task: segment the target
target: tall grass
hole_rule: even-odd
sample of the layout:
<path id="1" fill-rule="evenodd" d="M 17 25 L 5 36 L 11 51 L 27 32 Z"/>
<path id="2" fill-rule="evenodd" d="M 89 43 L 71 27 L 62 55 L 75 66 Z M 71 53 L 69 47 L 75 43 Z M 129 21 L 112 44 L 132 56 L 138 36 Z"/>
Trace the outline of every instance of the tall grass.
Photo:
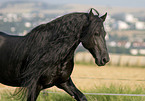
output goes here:
<path id="1" fill-rule="evenodd" d="M 109 87 L 104 86 L 98 87 L 97 86 L 95 90 L 90 90 L 89 92 L 101 93 L 105 93 L 118 94 L 145 94 L 145 90 L 143 87 L 143 89 L 140 87 L 136 87 L 138 88 L 134 89 L 131 87 L 127 86 L 123 86 L 119 85 L 121 86 L 110 85 Z M 88 95 L 87 97 L 89 101 L 96 101 L 95 99 L 97 99 L 97 101 L 141 101 L 145 101 L 145 97 L 128 96 L 120 96 L 104 95 L 96 95 L 98 96 L 94 95 Z"/>
<path id="2" fill-rule="evenodd" d="M 96 88 L 91 90 L 85 91 L 87 90 L 81 90 L 85 93 L 105 93 L 122 94 L 145 94 L 145 88 L 140 87 L 136 87 L 135 89 L 131 87 L 127 86 L 121 86 L 123 85 L 118 86 L 112 85 L 108 86 L 108 87 L 104 85 L 98 87 L 94 87 Z M 86 95 L 86 96 L 88 100 L 89 101 L 145 101 L 145 97 L 128 96 L 120 96 L 104 95 Z M 41 92 L 39 96 L 37 101 L 75 101 L 74 99 L 67 94 L 63 92 L 57 93 L 51 93 Z M 2 94 L 0 100 L 1 101 L 17 101 L 12 98 L 8 98 L 8 96 L 4 94 Z M 48 91 L 50 91 L 49 89 Z"/>

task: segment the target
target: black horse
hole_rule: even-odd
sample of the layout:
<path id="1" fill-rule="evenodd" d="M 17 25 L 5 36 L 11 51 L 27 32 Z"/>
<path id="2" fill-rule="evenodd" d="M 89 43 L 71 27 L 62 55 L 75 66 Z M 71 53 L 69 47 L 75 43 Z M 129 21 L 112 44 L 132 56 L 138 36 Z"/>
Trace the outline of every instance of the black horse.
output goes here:
<path id="1" fill-rule="evenodd" d="M 25 36 L 14 36 L 8 35 L 0 31 L 0 83 L 11 86 L 16 87 L 21 87 L 20 91 L 27 97 L 27 101 L 36 101 L 37 98 L 41 90 L 54 86 L 64 90 L 78 101 L 87 101 L 86 97 L 76 88 L 72 81 L 70 76 L 72 72 L 74 64 L 74 52 L 80 42 L 82 43 L 85 48 L 89 50 L 89 51 L 93 56 L 97 65 L 102 66 L 106 64 L 109 60 L 109 56 L 107 51 L 105 39 L 106 32 L 104 30 L 103 23 L 106 19 L 107 13 L 99 18 L 99 13 L 94 9 L 92 8 L 89 13 L 73 13 L 65 15 L 54 20 L 46 24 L 39 25 L 31 31 Z M 98 14 L 96 15 L 93 14 L 92 10 L 93 10 Z"/>

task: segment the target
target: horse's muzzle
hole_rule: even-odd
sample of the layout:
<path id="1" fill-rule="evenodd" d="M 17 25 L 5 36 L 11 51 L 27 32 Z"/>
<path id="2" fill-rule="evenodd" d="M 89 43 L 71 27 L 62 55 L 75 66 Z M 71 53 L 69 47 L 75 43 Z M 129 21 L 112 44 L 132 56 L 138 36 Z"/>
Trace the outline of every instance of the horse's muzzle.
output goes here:
<path id="1" fill-rule="evenodd" d="M 96 57 L 95 62 L 98 66 L 104 66 L 108 61 L 109 63 L 110 58 L 108 57 L 109 58 L 105 57 L 104 58 L 98 59 Z"/>

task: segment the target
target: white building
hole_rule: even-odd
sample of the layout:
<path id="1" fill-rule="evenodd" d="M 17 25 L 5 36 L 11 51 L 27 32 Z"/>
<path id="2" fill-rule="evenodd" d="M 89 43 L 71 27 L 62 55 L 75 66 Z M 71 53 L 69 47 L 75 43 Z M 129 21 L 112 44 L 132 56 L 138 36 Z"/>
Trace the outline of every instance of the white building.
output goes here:
<path id="1" fill-rule="evenodd" d="M 119 30 L 124 30 L 129 29 L 129 26 L 126 22 L 122 21 L 117 21 L 116 25 L 115 23 L 115 28 Z"/>
<path id="2" fill-rule="evenodd" d="M 29 22 L 26 22 L 25 25 L 25 27 L 29 28 L 33 25 Z"/>
<path id="3" fill-rule="evenodd" d="M 114 41 L 111 41 L 109 44 L 109 46 L 114 47 L 118 46 L 116 45 L 118 44 Z"/>
<path id="4" fill-rule="evenodd" d="M 137 17 L 136 19 L 132 14 L 126 14 L 125 17 L 125 21 L 130 23 L 134 23 L 138 21 Z"/>
<path id="5" fill-rule="evenodd" d="M 138 53 L 139 53 L 137 49 L 131 49 L 130 52 L 132 55 L 138 55 Z"/>
<path id="6" fill-rule="evenodd" d="M 145 55 L 145 49 L 140 49 L 139 52 L 139 54 L 144 55 Z"/>
<path id="7" fill-rule="evenodd" d="M 135 25 L 136 29 L 141 30 L 145 29 L 145 23 L 143 22 L 138 21 L 138 22 L 135 23 Z"/>

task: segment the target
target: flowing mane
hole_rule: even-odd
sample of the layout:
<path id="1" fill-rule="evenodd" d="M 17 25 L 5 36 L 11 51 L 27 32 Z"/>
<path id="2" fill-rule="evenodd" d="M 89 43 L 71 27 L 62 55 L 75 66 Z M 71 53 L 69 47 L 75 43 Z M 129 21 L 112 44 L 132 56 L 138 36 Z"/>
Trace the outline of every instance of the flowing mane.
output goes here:
<path id="1" fill-rule="evenodd" d="M 20 77 L 26 80 L 22 83 L 23 87 L 27 87 L 27 88 L 31 89 L 32 93 L 34 90 L 33 91 L 34 84 L 35 86 L 37 82 L 33 82 L 35 81 L 39 79 L 40 79 L 40 77 L 48 71 L 51 71 L 52 68 L 56 68 L 57 65 L 57 68 L 60 64 L 60 68 L 58 69 L 61 69 L 61 63 L 67 59 L 68 60 L 72 59 L 73 55 L 74 57 L 74 52 L 76 48 L 80 42 L 80 36 L 82 32 L 82 29 L 84 25 L 87 21 L 87 16 L 88 16 L 85 12 L 84 14 L 80 13 L 73 13 L 61 17 L 46 24 L 44 24 L 40 25 L 35 28 L 24 37 L 26 37 L 24 41 L 23 39 L 24 46 L 21 42 L 21 44 L 19 47 L 24 49 L 25 52 L 22 53 L 27 55 L 26 58 L 24 58 L 19 68 L 19 70 L 21 73 Z M 18 55 L 16 50 L 18 49 L 14 50 L 15 55 Z M 23 70 L 21 67 L 23 64 Z M 21 88 L 24 90 L 27 90 L 23 88 Z M 86 22 L 83 21 L 86 20 Z M 47 68 L 46 66 L 47 64 Z"/>
<path id="2" fill-rule="evenodd" d="M 46 24 L 44 24 L 40 25 L 32 30 L 26 37 L 29 37 L 25 39 L 23 43 L 27 45 L 25 48 L 27 48 L 28 51 L 27 51 L 29 55 L 33 57 L 32 61 L 33 60 L 36 58 L 39 60 L 45 58 L 45 62 L 49 63 L 51 66 L 59 63 L 66 58 L 74 46 L 78 45 L 78 44 L 80 40 L 80 36 L 82 32 L 82 29 L 85 23 L 84 20 L 87 20 L 87 16 L 86 14 L 78 13 L 73 13 L 61 17 Z M 42 57 L 47 54 L 48 58 Z M 37 56 L 38 54 L 35 55 L 35 53 L 40 53 L 39 56 Z M 31 55 L 29 54 L 30 52 L 31 54 Z M 27 43 L 29 44 L 26 44 Z"/>

